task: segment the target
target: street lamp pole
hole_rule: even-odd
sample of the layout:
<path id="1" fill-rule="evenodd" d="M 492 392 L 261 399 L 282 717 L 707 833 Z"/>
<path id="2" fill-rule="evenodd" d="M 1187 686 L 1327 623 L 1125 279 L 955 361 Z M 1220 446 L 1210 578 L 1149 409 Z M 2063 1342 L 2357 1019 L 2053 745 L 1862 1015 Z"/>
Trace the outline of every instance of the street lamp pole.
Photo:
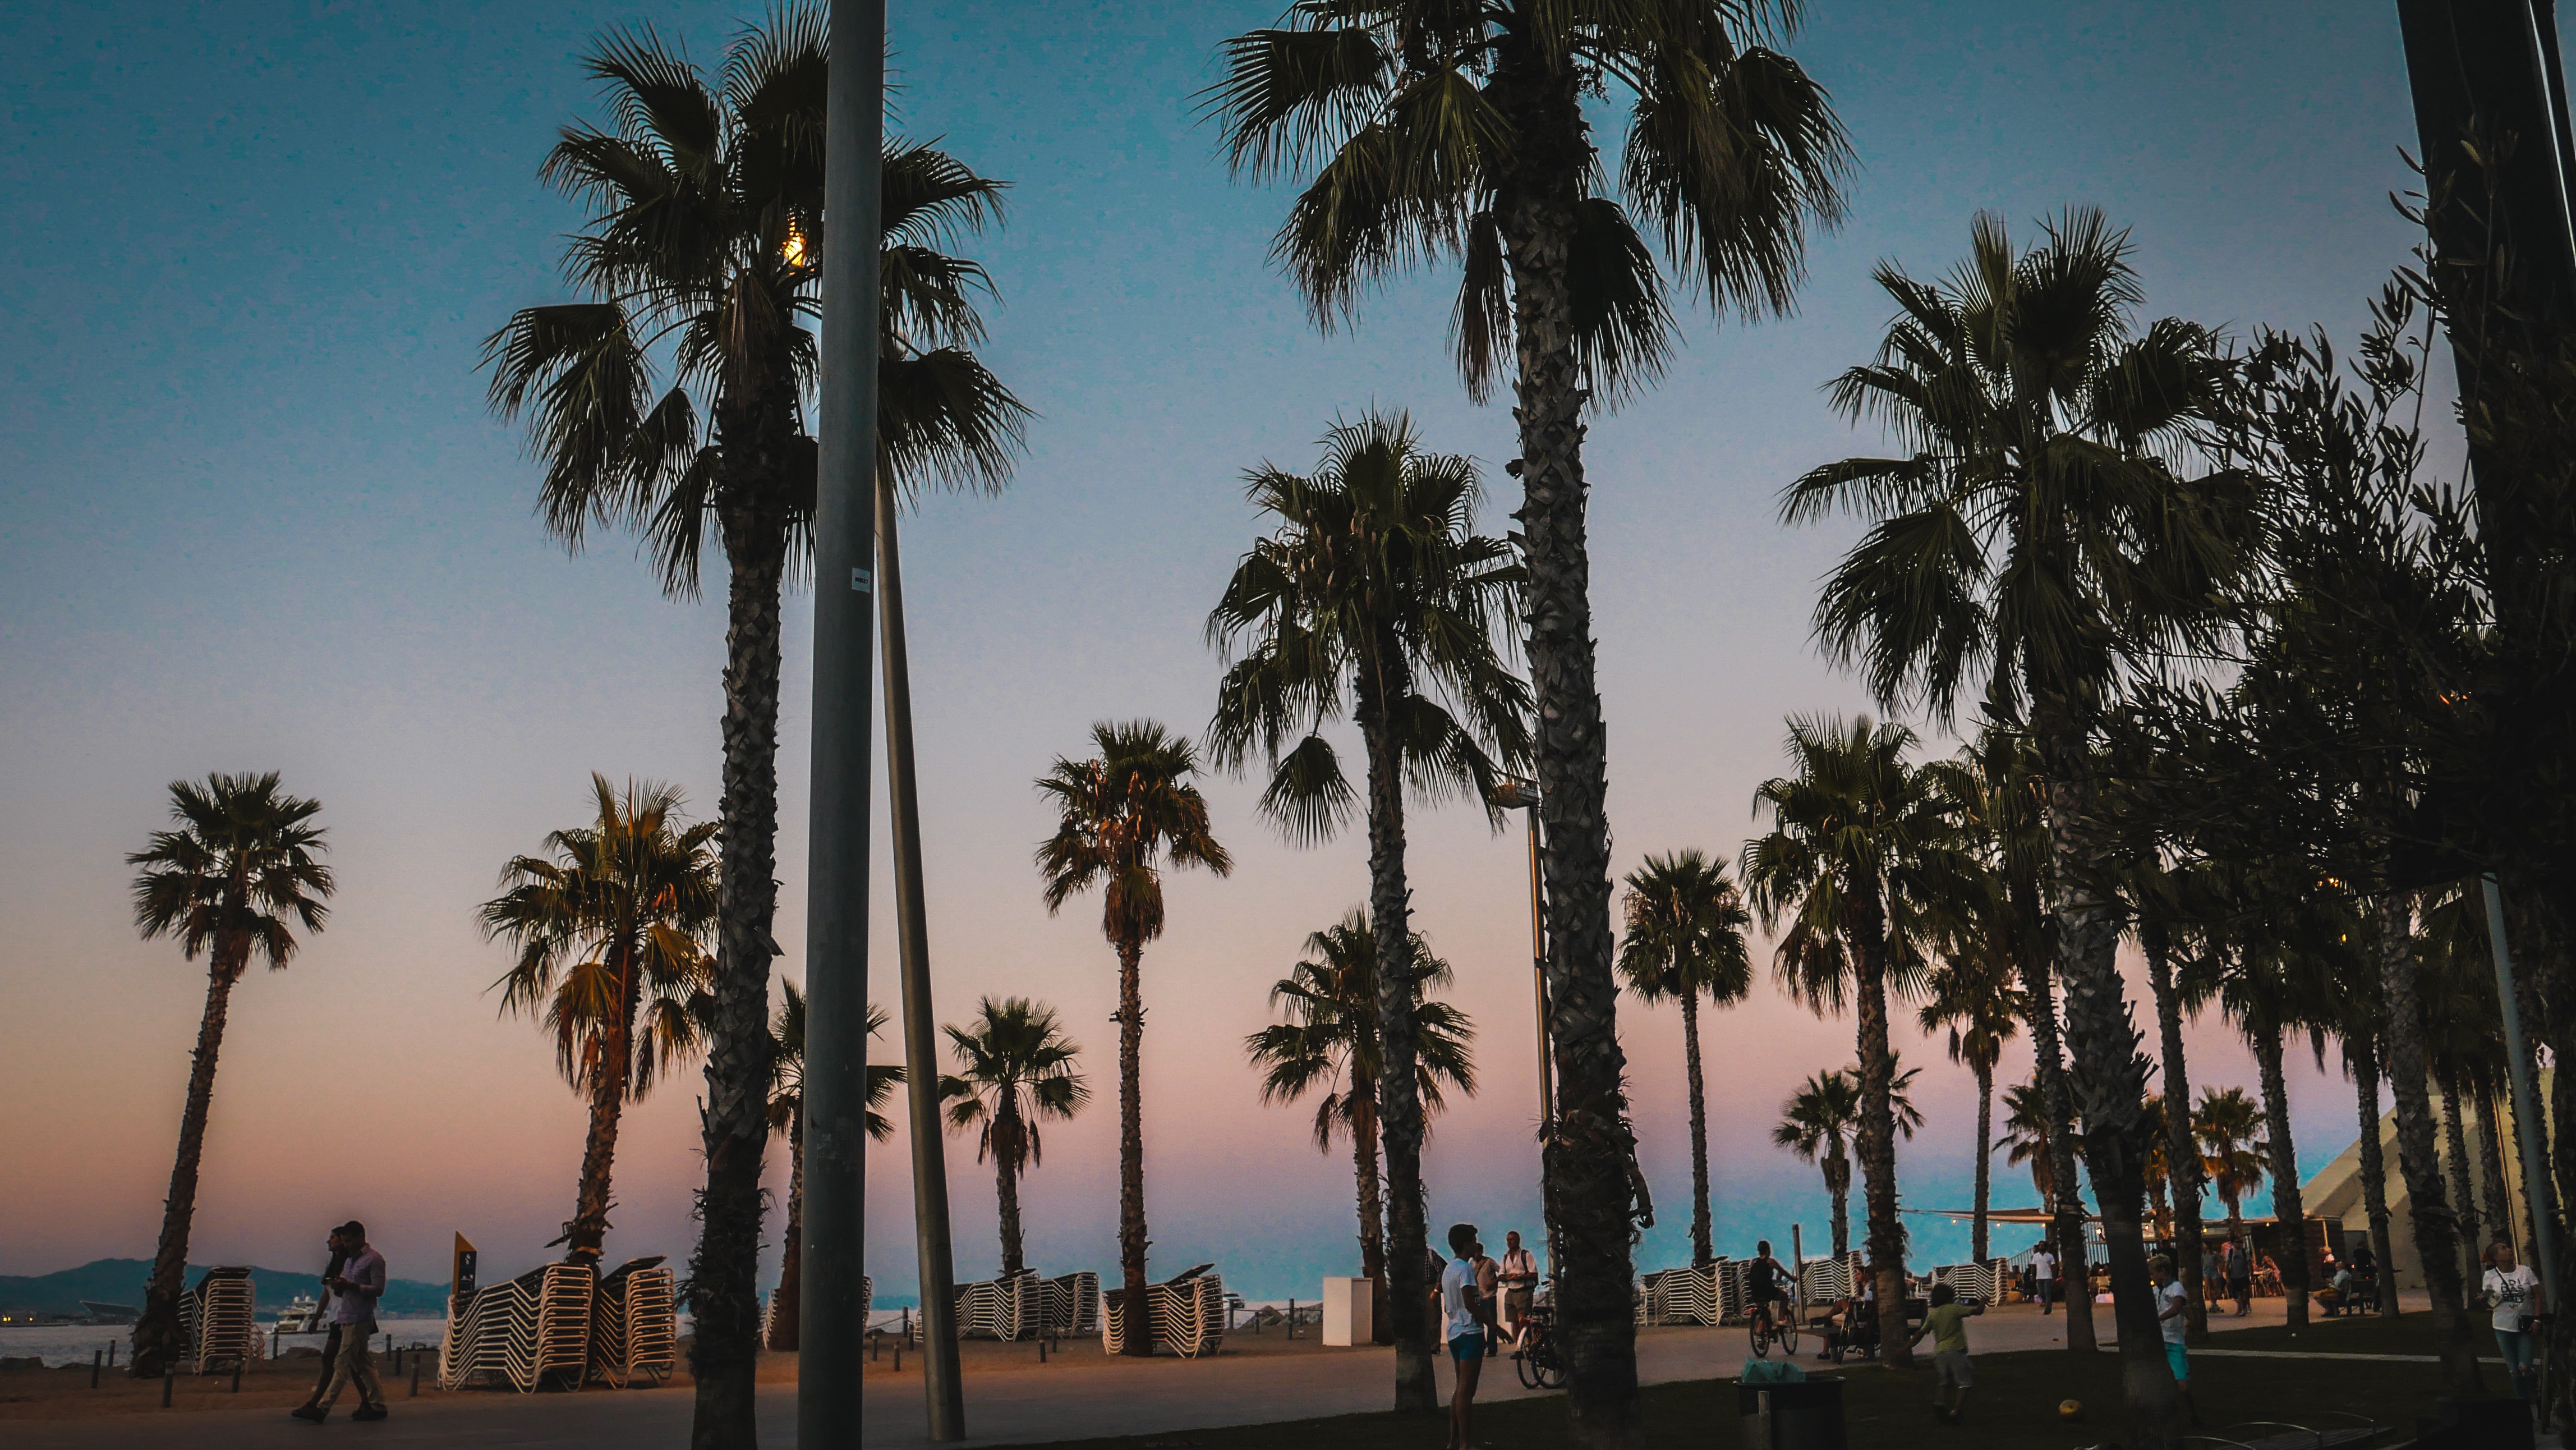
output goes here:
<path id="1" fill-rule="evenodd" d="M 1547 984 L 1543 892 L 1544 881 L 1540 815 L 1541 792 L 1536 782 L 1514 777 L 1498 783 L 1490 794 L 1495 805 L 1527 812 L 1533 978 L 1541 1138 L 1553 1133 L 1554 1095 Z M 1556 1224 L 1544 1191 L 1541 1198 L 1546 1222 L 1551 1282 L 1558 1255 Z"/>
<path id="2" fill-rule="evenodd" d="M 2560 1303 L 2554 1228 L 2546 1156 L 2539 1137 L 2543 1117 L 2519 1014 L 2514 969 L 2503 915 L 2499 881 L 2492 873 L 2480 877 L 2498 988 L 2513 1104 L 2514 1128 L 2522 1160 L 2525 1194 L 2546 1301 L 2553 1309 Z M 2512 1225 L 2506 1224 L 2504 1233 L 2510 1239 Z"/>

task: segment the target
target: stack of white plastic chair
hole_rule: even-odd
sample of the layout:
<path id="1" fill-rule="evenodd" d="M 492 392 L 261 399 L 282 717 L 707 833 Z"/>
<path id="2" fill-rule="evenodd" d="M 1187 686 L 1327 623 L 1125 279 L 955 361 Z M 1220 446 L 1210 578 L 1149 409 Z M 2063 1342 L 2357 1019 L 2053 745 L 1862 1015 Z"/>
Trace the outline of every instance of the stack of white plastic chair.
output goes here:
<path id="1" fill-rule="evenodd" d="M 1220 1275 L 1212 1272 L 1213 1265 L 1201 1265 L 1168 1282 L 1149 1287 L 1152 1322 L 1158 1346 L 1189 1358 L 1215 1353 L 1221 1347 L 1225 1332 L 1225 1293 Z M 1106 1290 L 1102 1329 L 1105 1347 L 1113 1354 L 1119 1352 L 1125 1315 L 1123 1290 Z"/>
<path id="2" fill-rule="evenodd" d="M 589 1359 L 595 1273 L 589 1264 L 548 1264 L 451 1302 L 440 1362 L 440 1382 L 443 1388 L 461 1388 L 477 1376 L 498 1376 L 523 1393 L 532 1392 L 547 1375 L 564 1376 L 579 1384 Z"/>
<path id="3" fill-rule="evenodd" d="M 630 1261 L 598 1279 L 590 1319 L 589 1377 L 620 1387 L 638 1378 L 657 1384 L 676 1369 L 677 1351 L 675 1275 L 659 1256 Z"/>
<path id="4" fill-rule="evenodd" d="M 1044 1281 L 1041 1296 L 1044 1332 L 1057 1335 L 1076 1335 L 1096 1330 L 1100 1322 L 1102 1296 L 1097 1272 L 1081 1271 Z"/>
<path id="5" fill-rule="evenodd" d="M 182 1295 L 182 1317 L 188 1343 L 187 1358 L 192 1373 L 203 1374 L 234 1365 L 246 1365 L 258 1356 L 261 1339 L 255 1321 L 255 1291 L 249 1268 L 218 1267 L 209 1269 L 196 1286 Z"/>

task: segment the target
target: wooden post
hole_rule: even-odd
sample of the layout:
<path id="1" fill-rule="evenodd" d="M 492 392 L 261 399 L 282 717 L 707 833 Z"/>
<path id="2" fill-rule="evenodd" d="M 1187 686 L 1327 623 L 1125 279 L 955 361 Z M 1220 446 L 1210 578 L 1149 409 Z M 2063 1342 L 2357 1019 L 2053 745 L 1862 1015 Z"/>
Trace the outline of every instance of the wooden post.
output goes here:
<path id="1" fill-rule="evenodd" d="M 230 1388 L 230 1392 L 236 1395 L 240 1392 L 244 1361 L 237 1358 L 233 1373 Z"/>
<path id="2" fill-rule="evenodd" d="M 112 1340 L 107 1344 L 106 1357 L 106 1366 L 113 1369 L 116 1364 L 116 1354 L 117 1348 L 116 1341 Z"/>
<path id="3" fill-rule="evenodd" d="M 1296 1338 L 1296 1309 L 1297 1301 L 1292 1297 L 1289 1301 L 1287 1320 L 1287 1337 L 1292 1340 Z"/>
<path id="4" fill-rule="evenodd" d="M 410 1398 L 419 1398 L 422 1369 L 422 1361 L 419 1355 L 414 1355 L 411 1360 Z"/>
<path id="5" fill-rule="evenodd" d="M 175 1379 L 175 1367 L 166 1367 L 163 1379 L 161 1403 L 163 1408 L 171 1408 Z"/>
<path id="6" fill-rule="evenodd" d="M 103 1355 L 103 1351 L 93 1351 L 93 1370 L 90 1382 L 90 1388 L 95 1389 L 99 1387 Z"/>

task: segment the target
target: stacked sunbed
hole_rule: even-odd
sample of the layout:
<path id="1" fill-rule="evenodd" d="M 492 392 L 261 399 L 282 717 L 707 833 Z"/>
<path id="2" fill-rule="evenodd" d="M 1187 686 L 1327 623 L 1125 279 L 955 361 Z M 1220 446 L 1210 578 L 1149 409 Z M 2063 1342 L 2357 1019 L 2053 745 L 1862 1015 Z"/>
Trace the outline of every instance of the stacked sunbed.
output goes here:
<path id="1" fill-rule="evenodd" d="M 481 1379 L 497 1377 L 524 1393 L 533 1391 L 549 1374 L 579 1384 L 589 1359 L 595 1272 L 589 1265 L 561 1263 L 542 1266 L 503 1283 L 487 1286 L 451 1301 L 439 1365 L 440 1386 L 454 1390 Z"/>
<path id="2" fill-rule="evenodd" d="M 1168 1282 L 1149 1287 L 1151 1320 L 1158 1346 L 1189 1358 L 1215 1353 L 1221 1346 L 1225 1331 L 1225 1292 L 1220 1275 L 1213 1272 L 1213 1265 L 1199 1265 Z M 1122 1341 L 1124 1289 L 1111 1289 L 1101 1294 L 1106 1306 L 1102 1318 L 1103 1345 L 1113 1354 L 1118 1352 Z"/>
<path id="3" fill-rule="evenodd" d="M 1801 1302 L 1810 1305 L 1822 1305 L 1833 1300 L 1857 1295 L 1864 1277 L 1864 1256 L 1858 1251 L 1852 1251 L 1839 1258 L 1827 1257 L 1808 1261 L 1799 1272 L 1799 1290 Z"/>
<path id="4" fill-rule="evenodd" d="M 1043 1282 L 1035 1269 L 991 1280 L 958 1284 L 956 1291 L 958 1331 L 961 1337 L 1017 1340 L 1040 1331 Z"/>
<path id="5" fill-rule="evenodd" d="M 1042 1286 L 1041 1313 L 1044 1332 L 1056 1335 L 1077 1335 L 1097 1330 L 1101 1320 L 1101 1290 L 1098 1273 L 1080 1271 L 1044 1281 Z"/>
<path id="6" fill-rule="evenodd" d="M 209 1269 L 199 1283 L 182 1296 L 182 1317 L 188 1345 L 186 1357 L 192 1373 L 203 1374 L 248 1363 L 258 1356 L 261 1339 L 255 1321 L 255 1291 L 248 1267 L 218 1267 Z"/>
<path id="7" fill-rule="evenodd" d="M 1702 1267 L 1682 1267 L 1646 1275 L 1640 1305 L 1641 1324 L 1716 1326 L 1724 1319 L 1726 1261 L 1720 1260 Z M 1740 1292 L 1740 1270 L 1735 1277 Z"/>
<path id="8" fill-rule="evenodd" d="M 621 1387 L 637 1377 L 656 1384 L 675 1370 L 677 1358 L 675 1275 L 660 1256 L 632 1260 L 598 1279 L 590 1316 L 589 1377 Z"/>
<path id="9" fill-rule="evenodd" d="M 1960 1299 L 1989 1304 L 1998 1302 L 2000 1287 L 2008 1282 L 2009 1268 L 2007 1260 L 1998 1258 L 1982 1264 L 1974 1262 L 1936 1267 L 1930 1272 L 1933 1285 L 1950 1284 Z"/>

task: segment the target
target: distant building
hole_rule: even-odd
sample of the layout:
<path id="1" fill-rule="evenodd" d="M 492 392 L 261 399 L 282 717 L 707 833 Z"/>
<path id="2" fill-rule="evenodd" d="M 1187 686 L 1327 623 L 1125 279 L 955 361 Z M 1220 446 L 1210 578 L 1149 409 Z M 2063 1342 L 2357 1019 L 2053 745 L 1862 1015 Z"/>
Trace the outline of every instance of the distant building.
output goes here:
<path id="1" fill-rule="evenodd" d="M 2422 1257 L 2416 1247 L 2407 1191 L 2397 1155 L 2395 1114 L 2384 1114 L 2377 1124 L 2390 1212 L 2391 1258 L 2400 1289 L 2424 1288 Z M 2368 1224 L 2362 1193 L 2358 1139 L 2307 1181 L 2303 1188 L 2303 1207 L 2308 1214 L 2339 1217 L 2349 1234 L 2365 1232 Z M 2506 1198 L 2518 1220 L 2511 1233 L 2519 1255 L 2530 1258 L 2530 1230 L 2523 1199 L 2524 1178 L 2515 1143 L 2510 1095 L 2500 1093 L 2494 1109 L 2499 1138 L 2495 1146 Z M 2463 1115 L 2460 1126 L 2467 1145 L 2467 1170 L 2476 1202 L 2468 1207 L 2476 1220 L 2480 1247 L 2495 1240 L 2502 1231 L 2488 1219 L 2493 1192 L 2484 1160 L 2478 1106 L 2473 1098 L 2463 1097 L 2458 1105 Z M 2450 1105 L 2438 1090 L 2431 1095 L 2447 1199 L 2455 1179 L 2452 1151 L 2442 1120 Z M 2549 1101 L 2551 1072 L 2542 1071 L 2538 1091 L 2544 1105 Z"/>

